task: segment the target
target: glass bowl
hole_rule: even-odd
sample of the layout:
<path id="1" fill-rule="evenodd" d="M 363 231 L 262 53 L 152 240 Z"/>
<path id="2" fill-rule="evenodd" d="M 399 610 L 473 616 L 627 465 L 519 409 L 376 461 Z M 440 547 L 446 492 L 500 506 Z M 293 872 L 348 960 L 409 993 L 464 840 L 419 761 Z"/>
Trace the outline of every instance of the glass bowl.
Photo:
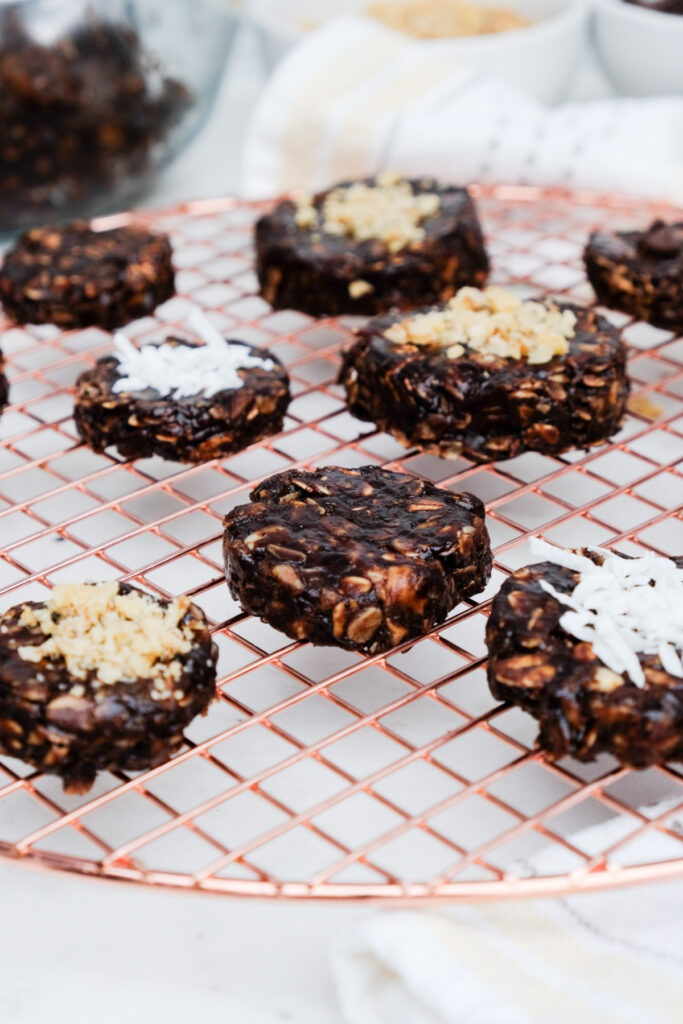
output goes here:
<path id="1" fill-rule="evenodd" d="M 238 21 L 227 0 L 0 0 L 0 233 L 39 223 L 104 212 L 126 204 L 146 187 L 157 170 L 183 149 L 205 120 L 214 103 Z"/>

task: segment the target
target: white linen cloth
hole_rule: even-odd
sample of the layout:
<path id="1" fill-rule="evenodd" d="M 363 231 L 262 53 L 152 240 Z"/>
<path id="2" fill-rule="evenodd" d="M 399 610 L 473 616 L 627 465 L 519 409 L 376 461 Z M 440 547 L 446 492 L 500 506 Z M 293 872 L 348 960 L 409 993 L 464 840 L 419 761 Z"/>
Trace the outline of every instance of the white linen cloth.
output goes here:
<path id="1" fill-rule="evenodd" d="M 332 948 L 332 970 L 345 1024 L 593 1024 L 679 1024 L 683 1017 L 683 881 L 553 900 L 472 905 L 428 911 L 402 910 L 381 912 L 342 932 Z M 602 849 L 619 838 L 617 821 L 586 828 L 572 839 Z M 530 866 L 533 873 L 553 873 L 553 852 L 541 853 Z"/>
<path id="2" fill-rule="evenodd" d="M 453 58 L 446 40 L 436 49 L 360 16 L 337 19 L 308 35 L 278 65 L 258 102 L 246 142 L 243 176 L 245 194 L 251 198 L 269 197 L 295 188 L 320 189 L 346 177 L 372 174 L 388 166 L 410 175 L 430 174 L 454 182 L 472 181 L 566 187 L 626 193 L 683 204 L 683 97 L 640 100 L 610 99 L 547 108 L 499 81 L 469 69 Z"/>

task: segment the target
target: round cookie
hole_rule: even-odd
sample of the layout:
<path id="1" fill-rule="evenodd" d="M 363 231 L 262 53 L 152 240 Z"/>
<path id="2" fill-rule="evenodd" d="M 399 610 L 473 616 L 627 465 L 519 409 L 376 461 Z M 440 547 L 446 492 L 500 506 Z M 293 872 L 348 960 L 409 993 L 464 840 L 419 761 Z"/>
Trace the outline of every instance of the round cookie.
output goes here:
<path id="1" fill-rule="evenodd" d="M 405 181 L 390 173 L 371 179 L 343 183 L 312 198 L 279 202 L 273 211 L 260 219 L 256 226 L 257 273 L 263 297 L 275 308 L 294 308 L 315 316 L 350 314 L 373 315 L 393 308 L 407 309 L 447 300 L 463 284 L 482 284 L 487 277 L 489 264 L 475 207 L 467 190 L 426 179 Z"/>
<path id="2" fill-rule="evenodd" d="M 95 325 L 110 330 L 147 315 L 175 293 L 171 243 L 166 235 L 154 234 L 139 226 L 131 225 L 95 232 L 86 221 L 78 221 L 70 224 L 33 228 L 21 235 L 7 252 L 0 270 L 0 302 L 9 316 L 18 323 L 55 324 L 65 329 Z"/>
<path id="3" fill-rule="evenodd" d="M 683 16 L 683 0 L 625 0 L 625 2 L 656 12 Z"/>
<path id="4" fill-rule="evenodd" d="M 676 333 L 683 333 L 683 222 L 668 224 L 656 220 L 647 230 L 626 232 L 597 232 L 591 234 L 584 252 L 586 272 L 600 302 L 606 306 L 623 311 L 635 317 Z"/>
<path id="5" fill-rule="evenodd" d="M 557 595 L 571 595 L 582 574 L 574 569 L 548 561 L 518 569 L 505 582 L 493 602 L 486 635 L 489 654 L 488 679 L 493 697 L 517 704 L 532 714 L 540 723 L 538 743 L 552 761 L 570 755 L 582 761 L 591 761 L 605 751 L 626 765 L 641 768 L 683 758 L 683 679 L 665 668 L 659 654 L 637 654 L 645 685 L 635 685 L 627 671 L 614 671 L 597 655 L 594 644 L 577 638 L 565 629 L 560 621 L 571 608 L 545 589 L 549 585 Z M 599 554 L 585 550 L 582 554 L 599 564 Z M 683 557 L 672 560 L 683 570 Z"/>
<path id="6" fill-rule="evenodd" d="M 165 762 L 178 750 L 183 741 L 182 731 L 196 715 L 205 710 L 215 693 L 217 649 L 212 642 L 204 614 L 184 596 L 168 603 L 127 585 L 111 582 L 97 584 L 59 585 L 46 603 L 29 602 L 13 607 L 0 616 L 0 750 L 33 765 L 41 771 L 60 775 L 68 792 L 87 792 L 98 770 L 143 770 Z"/>
<path id="7" fill-rule="evenodd" d="M 443 620 L 460 600 L 483 589 L 490 575 L 492 560 L 482 501 L 470 494 L 454 494 L 414 477 L 367 466 L 359 469 L 327 468 L 309 472 L 288 471 L 269 478 L 251 492 L 252 503 L 233 509 L 225 519 L 224 553 L 229 590 L 247 612 L 256 615 L 292 638 L 374 654 L 421 636 Z"/>
<path id="8" fill-rule="evenodd" d="M 355 340 L 345 351 L 339 379 L 346 389 L 348 405 L 353 415 L 393 434 L 401 443 L 449 458 L 464 456 L 478 463 L 507 459 L 528 451 L 555 454 L 604 442 L 620 427 L 630 387 L 626 372 L 626 349 L 612 325 L 592 309 L 538 302 L 521 304 L 535 307 L 535 311 L 524 313 L 532 318 L 547 313 L 563 328 L 574 319 L 573 335 L 567 338 L 552 332 L 549 336 L 562 344 L 548 347 L 543 334 L 530 355 L 520 355 L 514 328 L 507 327 L 505 338 L 473 337 L 479 327 L 472 328 L 473 344 L 482 343 L 481 350 L 456 341 L 464 336 L 450 327 L 443 333 L 444 313 L 448 317 L 454 303 L 509 303 L 516 297 L 502 289 L 462 289 L 448 307 L 406 318 L 390 313 L 357 330 Z"/>
<path id="9" fill-rule="evenodd" d="M 177 462 L 198 463 L 234 453 L 263 438 L 279 431 L 290 399 L 288 374 L 279 361 L 267 351 L 242 342 L 218 338 L 216 344 L 221 350 L 212 364 L 210 346 L 199 346 L 180 338 L 170 337 L 160 346 L 148 346 L 138 351 L 118 335 L 121 347 L 118 354 L 100 359 L 93 368 L 82 373 L 77 381 L 74 414 L 75 424 L 82 439 L 97 452 L 114 445 L 126 459 L 143 458 L 154 454 Z M 225 380 L 229 386 L 217 391 L 222 360 L 231 360 Z M 146 366 L 144 357 L 158 354 L 159 349 L 168 356 L 158 366 Z M 131 378 L 123 375 L 127 357 L 132 359 Z M 197 358 L 209 357 L 209 364 L 198 371 Z M 164 394 L 158 391 L 163 374 L 168 386 Z M 146 376 L 135 379 L 141 359 Z M 209 393 L 201 390 L 202 382 L 209 387 Z"/>
<path id="10" fill-rule="evenodd" d="M 7 404 L 9 397 L 9 386 L 7 378 L 4 371 L 5 365 L 4 355 L 0 349 L 0 413 Z"/>

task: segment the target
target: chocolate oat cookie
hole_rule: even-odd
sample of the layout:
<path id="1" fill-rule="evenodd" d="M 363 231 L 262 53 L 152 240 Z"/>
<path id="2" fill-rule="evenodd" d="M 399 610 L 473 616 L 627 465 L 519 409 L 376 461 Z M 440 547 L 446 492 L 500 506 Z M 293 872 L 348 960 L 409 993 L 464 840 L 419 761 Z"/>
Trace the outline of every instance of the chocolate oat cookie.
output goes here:
<path id="1" fill-rule="evenodd" d="M 31 229 L 20 236 L 7 253 L 0 269 L 0 301 L 8 315 L 18 323 L 54 323 L 65 329 L 94 325 L 112 329 L 149 314 L 175 293 L 171 243 L 166 235 L 152 233 L 141 227 L 133 225 L 95 232 L 84 220 L 65 225 L 57 225 Z"/>
<path id="2" fill-rule="evenodd" d="M 25 602 L 0 615 L 0 750 L 62 778 L 67 792 L 87 792 L 98 770 L 143 770 L 165 762 L 176 752 L 183 742 L 182 730 L 207 707 L 215 693 L 217 651 L 203 613 L 185 597 L 165 602 L 122 583 L 58 585 L 47 602 Z"/>
<path id="3" fill-rule="evenodd" d="M 5 363 L 2 351 L 0 349 L 0 413 L 7 403 L 9 395 L 9 387 L 6 375 L 5 376 L 4 369 Z"/>
<path id="4" fill-rule="evenodd" d="M 590 309 L 557 305 L 551 302 L 524 302 L 502 288 L 462 289 L 445 308 L 419 313 L 407 319 L 393 313 L 376 319 L 357 331 L 356 340 L 346 349 L 339 379 L 346 389 L 348 405 L 353 415 L 393 434 L 401 442 L 448 458 L 463 455 L 479 463 L 507 459 L 526 451 L 554 454 L 603 442 L 620 427 L 630 386 L 626 374 L 626 350 L 613 326 Z"/>
<path id="5" fill-rule="evenodd" d="M 553 760 L 570 755 L 587 762 L 606 751 L 626 765 L 638 768 L 683 758 L 683 630 L 680 617 L 683 598 L 683 558 L 669 560 L 653 555 L 631 560 L 607 551 L 558 552 L 546 544 L 533 552 L 544 556 L 550 548 L 550 560 L 520 569 L 507 579 L 493 603 L 487 629 L 489 686 L 495 698 L 517 703 L 540 721 L 539 745 Z M 678 625 L 671 622 L 677 604 L 673 590 L 678 590 Z M 597 569 L 605 579 L 594 576 Z"/>
<path id="6" fill-rule="evenodd" d="M 210 344 L 199 346 L 181 338 L 169 337 L 162 345 L 148 345 L 137 351 L 123 335 L 116 335 L 117 353 L 99 360 L 93 369 L 83 372 L 77 380 L 74 419 L 81 438 L 97 452 L 114 445 L 125 458 L 144 458 L 153 454 L 178 462 L 199 463 L 234 453 L 263 438 L 279 431 L 289 402 L 289 377 L 280 362 L 267 351 L 242 342 L 224 339 L 217 331 Z"/>
<path id="7" fill-rule="evenodd" d="M 587 274 L 600 302 L 609 307 L 621 310 L 639 319 L 678 333 L 683 332 L 683 222 L 668 224 L 657 220 L 646 231 L 616 232 L 596 232 L 591 234 L 584 255 Z"/>
<path id="8" fill-rule="evenodd" d="M 683 0 L 625 0 L 625 2 L 651 10 L 660 13 L 683 15 Z"/>
<path id="9" fill-rule="evenodd" d="M 404 180 L 389 172 L 374 179 L 343 183 L 314 197 L 280 202 L 273 211 L 260 219 L 256 226 L 257 271 L 263 297 L 276 308 L 295 308 L 315 316 L 349 314 L 373 315 L 393 308 L 407 309 L 448 299 L 463 284 L 483 284 L 488 274 L 488 261 L 474 204 L 466 189 L 443 185 L 432 179 Z"/>
<path id="10" fill-rule="evenodd" d="M 252 503 L 236 508 L 226 517 L 224 547 L 227 579 L 231 592 L 247 612 L 258 616 L 294 639 L 374 653 L 419 637 L 444 620 L 450 609 L 467 596 L 483 590 L 491 571 L 492 560 L 482 501 L 469 494 L 455 494 L 416 478 L 368 466 L 355 470 L 331 467 L 310 472 L 286 471 L 263 482 L 251 492 Z"/>

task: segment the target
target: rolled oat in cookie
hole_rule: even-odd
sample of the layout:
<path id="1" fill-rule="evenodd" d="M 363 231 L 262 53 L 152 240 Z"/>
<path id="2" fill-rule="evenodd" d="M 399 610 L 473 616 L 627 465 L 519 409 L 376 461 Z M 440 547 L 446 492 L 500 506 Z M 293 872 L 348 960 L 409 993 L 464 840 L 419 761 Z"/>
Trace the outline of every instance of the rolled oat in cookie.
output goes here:
<path id="1" fill-rule="evenodd" d="M 444 185 L 432 179 L 404 179 L 397 173 L 385 172 L 375 178 L 341 183 L 328 191 L 281 202 L 256 224 L 257 270 L 262 296 L 276 308 L 295 308 L 315 316 L 350 314 L 373 315 L 392 308 L 407 309 L 448 299 L 463 284 L 483 284 L 488 272 L 488 261 L 475 208 L 466 189 Z"/>
<path id="2" fill-rule="evenodd" d="M 140 226 L 131 225 L 100 231 L 93 230 L 87 222 L 77 221 L 70 224 L 29 229 L 17 239 L 6 254 L 0 272 L 0 302 L 8 315 L 18 323 L 53 323 L 65 329 L 96 325 L 110 330 L 147 315 L 176 292 L 171 244 L 166 235 L 153 233 Z"/>
<path id="3" fill-rule="evenodd" d="M 251 491 L 251 503 L 234 509 L 225 520 L 224 548 L 227 580 L 232 594 L 248 613 L 258 616 L 292 638 L 374 654 L 422 636 L 445 619 L 453 606 L 484 588 L 490 575 L 492 561 L 482 502 L 473 495 L 442 490 L 419 478 L 368 466 L 357 469 L 329 467 L 311 472 L 288 471 L 269 478 Z"/>
<path id="4" fill-rule="evenodd" d="M 564 550 L 543 542 L 532 541 L 532 554 L 545 560 L 515 571 L 505 582 L 493 602 L 487 628 L 489 686 L 495 698 L 516 703 L 540 720 L 539 746 L 554 760 L 570 754 L 580 760 L 591 761 L 600 753 L 609 753 L 626 765 L 641 768 L 683 758 L 683 557 L 668 559 L 650 552 L 634 559 L 603 549 Z"/>
<path id="5" fill-rule="evenodd" d="M 165 602 L 130 586 L 114 582 L 57 585 L 47 602 L 27 602 L 9 609 L 0 618 L 0 750 L 62 778 L 67 792 L 87 792 L 98 770 L 143 770 L 165 762 L 183 743 L 183 728 L 208 706 L 215 692 L 217 649 L 212 642 L 205 616 L 186 596 Z"/>
<path id="6" fill-rule="evenodd" d="M 93 368 L 80 375 L 76 387 L 74 419 L 81 438 L 97 452 L 114 445 L 125 458 L 143 458 L 155 454 L 172 461 L 198 463 L 233 453 L 280 430 L 289 401 L 289 377 L 278 359 L 267 351 L 242 342 L 225 339 L 198 309 L 190 313 L 189 323 L 204 340 L 203 346 L 171 335 L 162 343 L 135 348 L 123 334 L 115 335 L 116 354 L 100 359 Z"/>
<path id="7" fill-rule="evenodd" d="M 462 455 L 479 463 L 507 459 L 529 450 L 551 455 L 604 442 L 617 430 L 624 415 L 629 386 L 626 370 L 626 349 L 615 329 L 592 309 L 559 304 L 549 300 L 523 301 L 509 290 L 497 287 L 483 289 L 465 287 L 445 306 L 419 312 L 408 317 L 394 313 L 374 319 L 356 331 L 356 338 L 345 351 L 339 378 L 345 389 L 352 414 L 392 434 L 402 443 L 449 458 Z"/>

